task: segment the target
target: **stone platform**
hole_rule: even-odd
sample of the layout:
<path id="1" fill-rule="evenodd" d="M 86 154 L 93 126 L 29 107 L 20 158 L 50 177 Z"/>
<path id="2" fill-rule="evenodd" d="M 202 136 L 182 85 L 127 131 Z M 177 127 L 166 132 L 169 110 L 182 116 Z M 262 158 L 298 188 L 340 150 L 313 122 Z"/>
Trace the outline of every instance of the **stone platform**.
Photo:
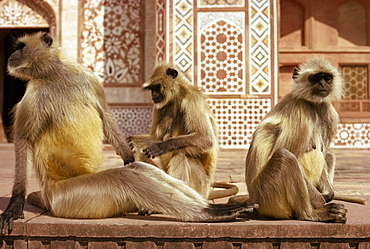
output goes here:
<path id="1" fill-rule="evenodd" d="M 141 216 L 134 214 L 128 214 L 127 216 L 96 220 L 77 220 L 57 218 L 42 210 L 28 204 L 25 207 L 25 219 L 15 221 L 12 235 L 0 236 L 0 249 L 11 248 L 101 248 L 105 249 L 116 248 L 174 248 L 178 249 L 187 248 L 272 248 L 318 248 L 323 249 L 332 248 L 361 249 L 370 248 L 370 214 L 369 205 L 363 205 L 348 203 L 344 203 L 348 211 L 346 224 L 330 224 L 301 221 L 281 220 L 261 220 L 240 218 L 233 222 L 207 223 L 193 223 L 179 222 L 163 215 Z M 337 169 L 335 177 L 335 191 L 343 195 L 358 196 L 370 200 L 370 151 L 358 149 L 336 149 L 337 163 Z M 240 189 L 240 194 L 246 193 L 244 181 L 244 170 L 245 150 L 221 150 L 215 180 L 236 184 Z M 13 182 L 14 166 L 14 149 L 12 144 L 0 144 L 0 212 L 5 209 L 10 199 Z M 122 164 L 110 146 L 106 146 L 104 152 L 104 167 L 116 167 Z M 29 191 L 37 191 L 38 187 L 33 174 L 29 182 Z M 222 199 L 216 202 L 226 202 Z"/>

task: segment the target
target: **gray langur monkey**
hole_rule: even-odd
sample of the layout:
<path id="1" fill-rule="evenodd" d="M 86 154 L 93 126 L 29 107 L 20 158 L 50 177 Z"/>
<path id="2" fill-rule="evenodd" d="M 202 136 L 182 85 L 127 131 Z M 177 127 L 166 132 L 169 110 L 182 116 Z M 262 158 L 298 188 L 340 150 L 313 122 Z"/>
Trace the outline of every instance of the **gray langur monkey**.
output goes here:
<path id="1" fill-rule="evenodd" d="M 55 216 L 70 218 L 105 218 L 139 209 L 151 210 L 174 216 L 182 221 L 214 221 L 235 218 L 240 212 L 253 211 L 254 205 L 224 205 L 210 204 L 199 194 L 183 182 L 172 177 L 152 165 L 141 162 L 134 162 L 133 153 L 122 136 L 106 102 L 103 86 L 93 74 L 80 65 L 69 61 L 61 55 L 61 51 L 53 42 L 53 38 L 45 33 L 40 32 L 18 39 L 16 51 L 8 59 L 8 71 L 10 75 L 28 81 L 25 95 L 14 109 L 14 139 L 16 159 L 14 185 L 11 199 L 6 209 L 0 216 L 0 234 L 11 233 L 14 219 L 22 218 L 26 192 L 28 169 L 34 168 L 41 187 L 41 192 L 30 194 L 31 200 L 38 199 L 41 207 L 51 211 Z M 102 159 L 102 142 L 104 136 L 117 152 L 128 166 L 104 170 L 100 170 Z"/>
<path id="2" fill-rule="evenodd" d="M 153 118 L 149 135 L 137 135 L 128 137 L 128 141 L 135 153 L 136 160 L 144 161 L 149 163 L 154 164 L 151 158 L 159 157 L 162 169 L 171 176 L 184 181 L 205 198 L 208 198 L 209 193 L 216 165 L 218 153 L 218 130 L 216 122 L 213 116 L 203 93 L 186 78 L 180 70 L 170 63 L 160 62 L 155 66 L 153 74 L 145 84 L 143 90 L 150 91 L 154 103 L 153 112 Z"/>
<path id="3" fill-rule="evenodd" d="M 342 97 L 342 78 L 339 70 L 321 57 L 313 57 L 294 71 L 293 78 L 296 83 L 292 91 L 281 100 L 262 120 L 254 133 L 253 138 L 246 159 L 246 182 L 251 201 L 259 204 L 258 213 L 263 216 L 281 219 L 294 219 L 325 222 L 345 223 L 347 210 L 342 204 L 330 202 L 334 198 L 333 184 L 335 161 L 334 155 L 330 148 L 330 144 L 336 134 L 339 117 L 331 102 Z"/>

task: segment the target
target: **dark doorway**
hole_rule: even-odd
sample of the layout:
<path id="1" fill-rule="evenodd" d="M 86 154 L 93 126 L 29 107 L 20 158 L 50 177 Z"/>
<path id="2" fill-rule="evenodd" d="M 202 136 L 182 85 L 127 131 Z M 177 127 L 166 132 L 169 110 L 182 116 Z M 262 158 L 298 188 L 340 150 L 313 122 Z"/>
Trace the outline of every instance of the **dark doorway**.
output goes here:
<path id="1" fill-rule="evenodd" d="M 11 141 L 11 111 L 16 103 L 18 103 L 22 98 L 25 92 L 26 84 L 27 82 L 17 79 L 7 74 L 7 62 L 10 55 L 14 52 L 14 48 L 15 42 L 18 38 L 26 34 L 42 31 L 48 32 L 47 28 L 38 29 L 34 28 L 35 29 L 0 29 L 0 77 L 1 75 L 0 84 L 0 101 L 3 101 L 0 104 L 1 111 L 4 128 L 8 141 Z"/>

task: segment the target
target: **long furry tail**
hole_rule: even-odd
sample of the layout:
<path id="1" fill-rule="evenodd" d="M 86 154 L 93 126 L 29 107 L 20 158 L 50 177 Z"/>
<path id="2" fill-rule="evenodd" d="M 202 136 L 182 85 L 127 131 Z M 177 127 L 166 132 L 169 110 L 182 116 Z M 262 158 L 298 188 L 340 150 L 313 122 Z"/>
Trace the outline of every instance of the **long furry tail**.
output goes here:
<path id="1" fill-rule="evenodd" d="M 347 202 L 356 203 L 364 205 L 366 205 L 367 201 L 364 198 L 351 196 L 347 196 L 337 195 L 335 194 L 333 199 L 336 200 L 344 201 Z"/>
<path id="2" fill-rule="evenodd" d="M 151 183 L 141 187 L 148 187 L 145 189 L 135 188 L 135 193 L 130 193 L 135 195 L 139 192 L 146 193 L 141 195 L 142 198 L 132 198 L 131 200 L 137 200 L 135 204 L 141 209 L 154 211 L 158 211 L 162 213 L 172 215 L 183 221 L 196 221 L 201 222 L 218 221 L 234 219 L 242 212 L 253 212 L 255 208 L 259 208 L 257 204 L 244 203 L 240 204 L 209 204 L 201 195 L 191 188 L 184 182 L 170 176 L 161 170 L 152 165 L 140 162 L 137 162 L 129 166 L 129 167 L 137 173 L 144 182 Z"/>
<path id="3" fill-rule="evenodd" d="M 52 184 L 43 190 L 41 194 L 43 200 L 45 200 L 46 207 L 52 211 L 57 217 L 76 218 L 101 218 L 110 217 L 119 214 L 140 210 L 146 210 L 149 212 L 157 212 L 173 216 L 182 221 L 218 221 L 235 218 L 242 212 L 250 212 L 258 206 L 251 204 L 229 204 L 217 205 L 210 204 L 198 193 L 184 182 L 170 176 L 160 169 L 152 165 L 141 162 L 135 162 L 127 166 L 113 169 L 106 170 L 96 173 L 88 174 L 60 181 L 56 184 Z"/>
<path id="4" fill-rule="evenodd" d="M 239 192 L 239 188 L 235 185 L 221 182 L 213 182 L 211 186 L 213 188 L 221 188 L 221 190 L 212 190 L 209 195 L 208 198 L 208 200 L 212 200 L 226 197 L 235 195 Z"/>

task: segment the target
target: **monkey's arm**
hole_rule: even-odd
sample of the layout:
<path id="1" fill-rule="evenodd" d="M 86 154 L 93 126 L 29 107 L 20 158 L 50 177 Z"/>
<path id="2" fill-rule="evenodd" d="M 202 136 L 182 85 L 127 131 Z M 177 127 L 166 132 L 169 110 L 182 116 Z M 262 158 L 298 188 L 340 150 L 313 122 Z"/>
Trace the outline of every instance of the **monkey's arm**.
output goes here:
<path id="1" fill-rule="evenodd" d="M 331 202 L 329 201 L 333 200 L 334 194 L 333 182 L 334 176 L 335 161 L 335 157 L 330 148 L 325 149 L 327 150 L 325 157 L 325 167 L 320 178 L 319 185 L 317 188 L 318 190 L 323 196 L 326 202 Z"/>
<path id="2" fill-rule="evenodd" d="M 171 151 L 182 150 L 184 153 L 196 156 L 204 153 L 208 150 L 217 145 L 217 129 L 214 121 L 209 109 L 208 105 L 202 97 L 198 95 L 189 93 L 186 98 L 184 98 L 181 104 L 181 109 L 179 112 L 183 113 L 182 120 L 177 120 L 179 127 L 183 122 L 184 130 L 179 136 L 175 134 L 182 129 L 178 127 L 172 127 L 171 133 L 176 135 L 164 137 L 162 142 L 155 142 L 144 150 L 147 155 L 153 157 L 161 155 Z"/>
<path id="3" fill-rule="evenodd" d="M 246 162 L 246 179 L 250 184 L 257 177 L 262 169 L 267 163 L 276 149 L 276 144 L 281 132 L 281 127 L 280 120 L 275 118 L 268 119 L 267 118 L 261 122 L 254 133 L 253 136 L 252 142 L 248 151 Z"/>
<path id="4" fill-rule="evenodd" d="M 195 132 L 188 134 L 170 138 L 164 141 L 160 142 L 155 142 L 145 149 L 144 148 L 144 152 L 147 156 L 154 157 L 173 151 L 178 150 L 182 150 L 186 153 L 194 156 L 199 155 L 205 152 L 209 148 L 214 144 L 211 138 L 202 136 L 200 133 Z"/>
<path id="5" fill-rule="evenodd" d="M 1 234 L 5 234 L 8 230 L 9 235 L 13 228 L 13 221 L 19 218 L 24 218 L 23 211 L 25 200 L 27 180 L 28 168 L 30 168 L 32 163 L 32 149 L 30 143 L 25 139 L 20 139 L 14 138 L 16 159 L 15 172 L 15 177 L 13 189 L 12 196 L 8 205 L 5 211 L 1 214 L 0 219 L 0 229 Z"/>
<path id="6" fill-rule="evenodd" d="M 112 145 L 116 152 L 123 160 L 124 164 L 128 164 L 134 161 L 133 153 L 129 147 L 126 141 L 121 133 L 112 113 L 106 101 L 104 89 L 100 81 L 91 73 L 89 81 L 96 95 L 98 101 L 94 100 L 95 107 L 99 113 L 102 120 L 103 131 L 104 135 L 108 142 Z"/>
<path id="7" fill-rule="evenodd" d="M 37 84 L 37 81 L 29 81 L 25 95 L 23 97 L 21 102 L 16 105 L 14 119 L 14 141 L 16 161 L 15 164 L 15 175 L 12 196 L 6 210 L 0 215 L 0 233 L 5 234 L 7 227 L 10 234 L 13 226 L 13 221 L 19 218 L 23 218 L 23 211 L 25 200 L 28 171 L 32 167 L 33 161 L 33 145 L 40 135 L 40 132 L 48 122 L 47 121 L 47 112 L 43 112 L 39 110 L 44 110 L 41 106 L 38 106 L 39 101 L 33 101 L 32 96 L 37 96 L 37 92 L 34 91 L 34 83 Z M 39 115 L 33 115 L 34 109 L 39 111 Z"/>
<path id="8" fill-rule="evenodd" d="M 150 146 L 154 143 L 156 142 L 160 142 L 159 140 L 155 140 L 152 136 L 148 134 L 149 135 L 134 135 L 127 137 L 126 141 L 128 142 L 131 148 L 134 152 L 143 152 L 143 150 Z"/>
<path id="9" fill-rule="evenodd" d="M 109 143 L 113 146 L 117 153 L 123 160 L 125 165 L 130 163 L 134 161 L 134 156 L 132 150 L 130 149 L 128 144 L 122 135 L 116 122 L 108 106 L 106 104 L 101 114 L 102 118 L 103 126 L 103 131 L 105 136 Z"/>
<path id="10" fill-rule="evenodd" d="M 202 145 L 206 145 L 205 149 L 212 145 L 212 141 L 199 141 L 199 136 L 196 132 L 191 134 L 183 135 L 171 138 L 164 137 L 164 141 L 156 140 L 150 135 L 142 135 L 128 136 L 127 140 L 131 148 L 134 152 L 143 153 L 150 157 L 155 157 L 166 153 L 171 151 L 178 150 L 186 148 L 189 152 L 193 148 L 201 148 Z M 200 153 L 205 150 L 202 149 L 195 152 L 192 152 L 192 154 L 196 153 Z M 207 147 L 207 142 L 209 144 Z"/>
<path id="11" fill-rule="evenodd" d="M 149 135 L 135 135 L 127 137 L 126 141 L 128 142 L 131 148 L 134 153 L 135 159 L 135 161 L 140 161 L 148 163 L 153 165 L 157 164 L 152 160 L 148 156 L 144 154 L 144 150 L 149 147 L 154 143 L 159 142 L 159 141 L 154 139 L 151 135 L 147 134 Z"/>

